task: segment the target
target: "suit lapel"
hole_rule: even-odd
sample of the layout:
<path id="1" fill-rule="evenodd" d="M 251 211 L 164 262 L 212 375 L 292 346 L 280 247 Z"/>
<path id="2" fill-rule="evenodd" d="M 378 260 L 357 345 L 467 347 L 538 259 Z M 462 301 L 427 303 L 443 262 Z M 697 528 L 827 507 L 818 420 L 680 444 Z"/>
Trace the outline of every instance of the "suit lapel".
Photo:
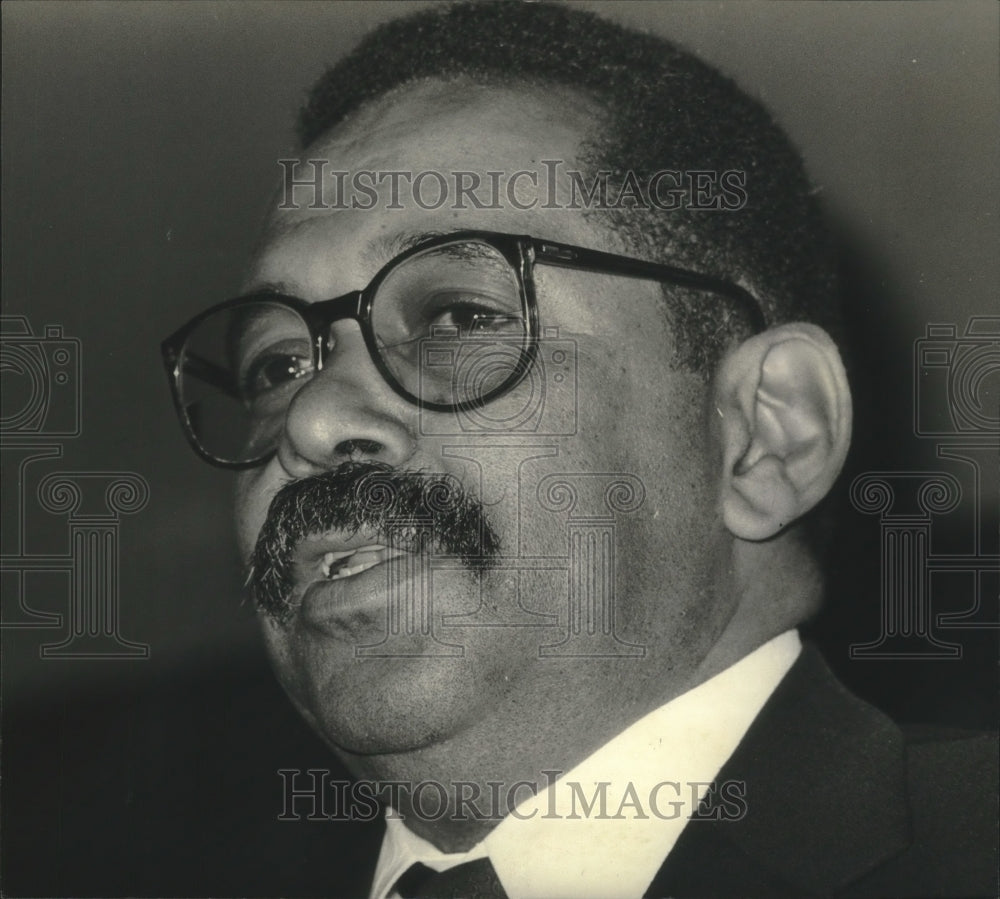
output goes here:
<path id="1" fill-rule="evenodd" d="M 884 714 L 853 696 L 837 682 L 815 649 L 807 645 L 720 773 L 716 781 L 745 783 L 746 814 L 738 821 L 691 820 L 646 895 L 722 895 L 735 888 L 740 895 L 829 895 L 837 892 L 907 846 L 910 841 L 903 735 Z"/>

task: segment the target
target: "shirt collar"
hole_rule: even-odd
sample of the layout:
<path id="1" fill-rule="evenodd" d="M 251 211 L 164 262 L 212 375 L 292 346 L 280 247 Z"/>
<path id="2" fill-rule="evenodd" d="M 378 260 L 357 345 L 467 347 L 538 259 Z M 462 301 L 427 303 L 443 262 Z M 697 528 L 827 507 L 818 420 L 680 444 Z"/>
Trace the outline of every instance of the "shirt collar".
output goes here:
<path id="1" fill-rule="evenodd" d="M 802 649 L 797 631 L 792 629 L 766 643 L 724 671 L 641 718 L 555 782 L 519 803 L 483 840 L 466 853 L 444 853 L 410 831 L 390 808 L 387 813 L 387 829 L 371 893 L 372 899 L 385 899 L 397 879 L 416 861 L 438 871 L 488 856 L 508 896 L 514 899 L 570 895 L 584 897 L 641 897 L 707 792 L 708 788 Z M 730 801 L 742 799 L 739 785 L 731 785 Z M 730 806 L 730 813 L 739 813 L 738 801 Z"/>

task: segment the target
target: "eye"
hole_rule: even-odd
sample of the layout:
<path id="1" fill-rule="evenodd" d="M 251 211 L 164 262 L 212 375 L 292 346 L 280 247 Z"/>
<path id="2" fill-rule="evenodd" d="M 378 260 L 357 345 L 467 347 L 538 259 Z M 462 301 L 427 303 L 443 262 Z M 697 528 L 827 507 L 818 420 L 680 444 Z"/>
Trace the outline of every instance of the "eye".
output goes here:
<path id="1" fill-rule="evenodd" d="M 286 341 L 267 348 L 261 352 L 255 354 L 254 358 L 244 365 L 244 372 L 240 380 L 241 391 L 246 402 L 250 403 L 267 394 L 287 386 L 312 374 L 313 368 L 311 353 L 302 351 L 301 341 Z"/>
<path id="2" fill-rule="evenodd" d="M 425 307 L 425 318 L 424 333 L 433 334 L 435 329 L 442 328 L 458 331 L 458 337 L 520 336 L 524 330 L 523 318 L 491 303 L 489 299 L 464 292 L 438 292 Z"/>

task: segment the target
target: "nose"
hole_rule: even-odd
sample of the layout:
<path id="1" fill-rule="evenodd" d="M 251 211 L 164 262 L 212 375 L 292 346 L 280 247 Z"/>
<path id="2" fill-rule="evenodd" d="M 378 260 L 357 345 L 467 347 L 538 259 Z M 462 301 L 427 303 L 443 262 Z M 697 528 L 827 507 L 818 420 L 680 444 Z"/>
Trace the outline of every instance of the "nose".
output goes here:
<path id="1" fill-rule="evenodd" d="M 413 454 L 415 447 L 414 433 L 408 422 L 412 415 L 409 405 L 387 385 L 370 358 L 359 324 L 351 319 L 332 324 L 334 345 L 326 357 L 323 368 L 294 397 L 287 411 L 284 432 L 278 448 L 278 459 L 283 468 L 295 478 L 310 476 L 349 461 L 378 461 L 398 468 Z"/>

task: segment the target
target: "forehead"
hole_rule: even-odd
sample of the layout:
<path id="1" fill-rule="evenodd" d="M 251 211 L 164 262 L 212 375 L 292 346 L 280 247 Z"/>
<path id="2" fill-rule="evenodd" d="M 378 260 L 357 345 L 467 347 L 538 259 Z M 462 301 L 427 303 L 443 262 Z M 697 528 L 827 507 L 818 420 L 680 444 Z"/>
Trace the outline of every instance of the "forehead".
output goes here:
<path id="1" fill-rule="evenodd" d="M 397 136 L 405 137 L 407 155 L 416 159 L 429 149 L 436 153 L 451 151 L 459 158 L 487 161 L 518 147 L 518 157 L 525 161 L 534 151 L 547 149 L 564 153 L 575 151 L 581 138 L 593 129 L 601 107 L 581 91 L 558 85 L 486 85 L 461 77 L 445 80 L 430 78 L 399 87 L 361 107 L 312 145 L 314 149 L 335 151 L 372 150 L 364 145 L 370 142 L 395 144 Z"/>
<path id="2" fill-rule="evenodd" d="M 310 180 L 319 171 L 323 179 L 319 203 L 313 187 L 296 187 L 290 204 L 287 186 L 278 191 L 250 279 L 256 283 L 277 280 L 280 268 L 294 257 L 297 279 L 326 281 L 325 295 L 339 286 L 329 283 L 332 274 L 351 280 L 344 290 L 357 286 L 415 235 L 441 233 L 462 229 L 504 231 L 592 245 L 600 244 L 600 233 L 578 209 L 544 208 L 549 181 L 565 180 L 567 171 L 585 168 L 580 156 L 600 125 L 598 104 L 570 88 L 491 87 L 462 80 L 430 80 L 396 90 L 358 110 L 303 152 L 294 171 L 297 181 Z M 457 185 L 470 183 L 471 173 L 479 178 L 478 203 L 458 195 Z M 532 209 L 522 209 L 508 196 L 513 181 L 514 201 L 537 200 Z M 448 201 L 432 209 L 443 182 L 449 194 Z M 432 202 L 416 202 L 415 180 L 421 179 L 422 196 Z M 338 272 L 329 271 L 332 251 L 337 257 Z M 392 200 L 393 178 L 400 187 L 397 201 Z M 499 203 L 494 201 L 493 182 L 499 184 Z"/>

